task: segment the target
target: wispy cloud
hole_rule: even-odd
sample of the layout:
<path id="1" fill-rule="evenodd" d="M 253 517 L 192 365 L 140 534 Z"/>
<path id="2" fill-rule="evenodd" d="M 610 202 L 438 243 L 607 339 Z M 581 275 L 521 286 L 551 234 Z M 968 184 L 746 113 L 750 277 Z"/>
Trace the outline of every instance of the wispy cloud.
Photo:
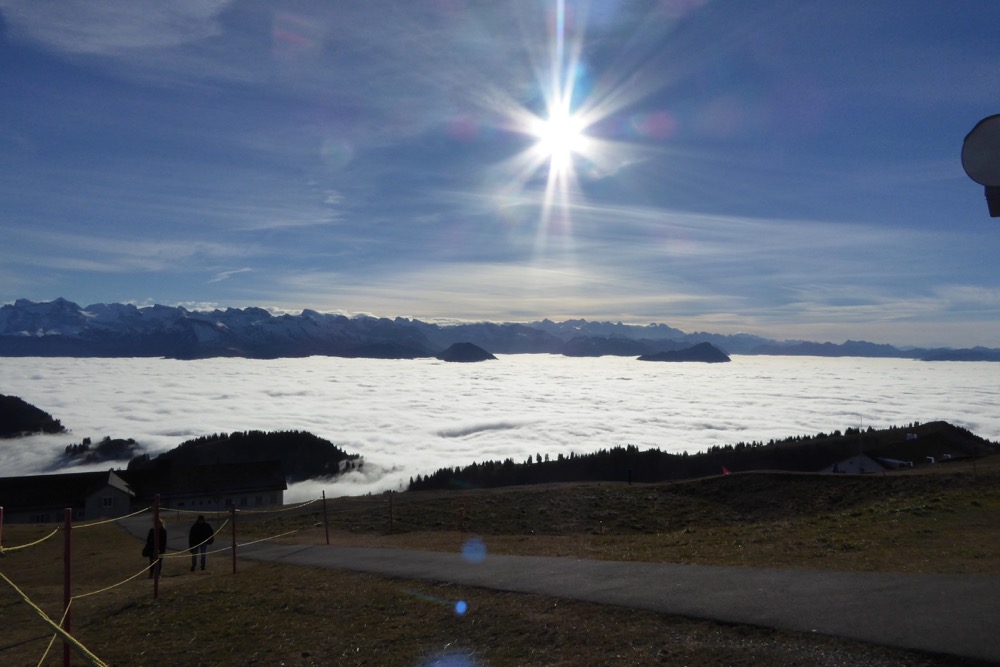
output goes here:
<path id="1" fill-rule="evenodd" d="M 129 271 L 152 272 L 177 270 L 182 267 L 189 268 L 188 262 L 225 258 L 237 258 L 267 254 L 254 244 L 242 245 L 210 241 L 190 240 L 163 241 L 151 239 L 133 240 L 110 235 L 85 234 L 33 229 L 14 229 L 8 230 L 20 236 L 39 249 L 37 254 L 18 257 L 8 256 L 8 261 L 39 267 L 101 272 L 125 272 Z"/>
<path id="2" fill-rule="evenodd" d="M 235 275 L 252 271 L 250 268 L 245 267 L 240 269 L 225 271 L 217 273 L 213 278 L 208 281 L 210 283 L 225 281 Z"/>
<path id="3" fill-rule="evenodd" d="M 149 50 L 186 44 L 218 35 L 221 31 L 218 16 L 233 0 L 183 0 L 166 4 L 148 0 L 109 0 L 98 4 L 83 0 L 1 0 L 0 5 L 8 19 L 8 23 L 15 32 L 60 52 L 78 54 L 124 56 L 136 50 Z"/>

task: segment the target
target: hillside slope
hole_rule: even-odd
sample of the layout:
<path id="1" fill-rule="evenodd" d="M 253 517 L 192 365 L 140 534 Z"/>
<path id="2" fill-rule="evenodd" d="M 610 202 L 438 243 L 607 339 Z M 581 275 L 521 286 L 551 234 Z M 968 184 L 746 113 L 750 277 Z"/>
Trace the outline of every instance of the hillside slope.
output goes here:
<path id="1" fill-rule="evenodd" d="M 0 438 L 12 438 L 35 433 L 60 433 L 66 431 L 60 421 L 54 418 L 48 413 L 16 396 L 0 395 Z"/>
<path id="2" fill-rule="evenodd" d="M 522 463 L 510 460 L 475 463 L 459 468 L 445 468 L 423 477 L 419 476 L 410 483 L 410 490 L 492 487 L 560 482 L 599 481 L 657 482 L 702 477 L 728 472 L 773 470 L 800 472 L 816 472 L 860 453 L 872 458 L 911 462 L 916 466 L 925 465 L 930 457 L 936 460 L 957 460 L 1000 452 L 1000 444 L 988 441 L 963 428 L 941 421 L 862 431 L 856 429 L 812 436 L 795 436 L 767 443 L 755 442 L 712 447 L 707 451 L 694 454 L 665 452 L 658 449 L 640 450 L 630 444 L 588 454 L 560 456 L 554 460 L 529 459 Z"/>

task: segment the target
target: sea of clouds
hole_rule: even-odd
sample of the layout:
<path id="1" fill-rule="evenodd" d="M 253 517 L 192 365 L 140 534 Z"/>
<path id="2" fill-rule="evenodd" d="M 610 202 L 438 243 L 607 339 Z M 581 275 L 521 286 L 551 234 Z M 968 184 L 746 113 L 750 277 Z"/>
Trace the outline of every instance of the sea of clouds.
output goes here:
<path id="1" fill-rule="evenodd" d="M 365 458 L 363 469 L 333 481 L 315 481 L 292 485 L 285 497 L 290 502 L 318 497 L 361 494 L 405 487 L 411 476 L 485 460 L 591 452 L 620 445 L 694 452 L 713 446 L 864 426 L 880 427 L 944 419 L 994 441 L 1000 439 L 1000 415 L 996 364 L 855 358 L 736 356 L 727 364 L 642 362 L 622 357 L 580 358 L 546 355 L 509 355 L 485 363 L 459 364 L 431 360 L 385 360 L 318 357 L 274 360 L 214 359 L 191 361 L 143 359 L 0 358 L 0 394 L 16 395 L 59 418 L 70 433 L 0 441 L 0 476 L 49 473 L 67 445 L 89 438 L 132 438 L 154 455 L 200 435 L 247 430 L 305 430 Z"/>

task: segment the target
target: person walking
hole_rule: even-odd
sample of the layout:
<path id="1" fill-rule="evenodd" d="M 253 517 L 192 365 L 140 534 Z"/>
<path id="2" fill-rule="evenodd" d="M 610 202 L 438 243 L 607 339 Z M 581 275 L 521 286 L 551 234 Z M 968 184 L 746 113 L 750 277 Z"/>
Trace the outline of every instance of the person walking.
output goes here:
<path id="1" fill-rule="evenodd" d="M 166 552 L 167 536 L 167 531 L 161 518 L 158 521 L 159 532 L 157 545 L 154 540 L 154 529 L 150 528 L 147 535 L 146 544 L 142 553 L 148 557 L 150 565 L 149 572 L 149 578 L 160 576 L 162 565 L 162 554 Z"/>
<path id="2" fill-rule="evenodd" d="M 199 552 L 201 557 L 200 564 L 201 570 L 205 570 L 206 566 L 206 558 L 208 546 L 214 542 L 214 529 L 205 519 L 204 515 L 199 515 L 196 521 L 191 527 L 189 533 L 189 544 L 191 556 L 191 572 L 195 571 Z"/>

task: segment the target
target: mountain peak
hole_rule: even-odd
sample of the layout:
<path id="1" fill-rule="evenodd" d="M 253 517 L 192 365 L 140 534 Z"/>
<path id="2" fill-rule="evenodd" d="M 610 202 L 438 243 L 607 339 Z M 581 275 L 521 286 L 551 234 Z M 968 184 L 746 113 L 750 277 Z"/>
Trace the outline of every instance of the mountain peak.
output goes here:
<path id="1" fill-rule="evenodd" d="M 352 317 L 306 309 L 298 315 L 286 314 L 277 315 L 258 307 L 203 311 L 160 305 L 96 304 L 85 309 L 62 297 L 50 302 L 36 303 L 24 298 L 0 307 L 0 356 L 139 357 L 199 358 L 229 356 L 264 358 L 323 356 L 396 358 L 430 357 L 456 343 L 468 343 L 498 354 L 544 353 L 595 357 L 605 355 L 636 357 L 686 349 L 701 343 L 710 344 L 722 354 L 747 354 L 877 357 L 1000 361 L 1000 349 L 954 350 L 898 349 L 890 345 L 850 340 L 843 344 L 769 340 L 745 333 L 726 335 L 701 332 L 688 333 L 661 323 L 643 325 L 575 319 L 557 323 L 549 319 L 525 323 L 498 323 L 490 322 L 437 324 L 399 317 L 392 319 L 365 314 Z"/>

